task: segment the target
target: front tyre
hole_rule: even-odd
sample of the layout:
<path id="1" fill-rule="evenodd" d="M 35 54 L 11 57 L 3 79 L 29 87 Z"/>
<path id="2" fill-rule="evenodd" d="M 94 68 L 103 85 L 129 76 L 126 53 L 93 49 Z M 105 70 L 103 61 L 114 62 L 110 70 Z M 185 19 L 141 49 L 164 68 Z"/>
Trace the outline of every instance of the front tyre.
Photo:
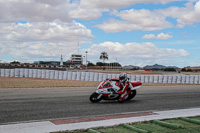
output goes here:
<path id="1" fill-rule="evenodd" d="M 92 103 L 96 103 L 102 100 L 102 98 L 97 99 L 99 98 L 97 97 L 101 94 L 99 94 L 95 92 L 91 94 L 90 99 L 90 100 Z"/>
<path id="2" fill-rule="evenodd" d="M 136 93 L 136 90 L 132 90 L 127 99 L 125 100 L 128 101 L 135 97 Z"/>

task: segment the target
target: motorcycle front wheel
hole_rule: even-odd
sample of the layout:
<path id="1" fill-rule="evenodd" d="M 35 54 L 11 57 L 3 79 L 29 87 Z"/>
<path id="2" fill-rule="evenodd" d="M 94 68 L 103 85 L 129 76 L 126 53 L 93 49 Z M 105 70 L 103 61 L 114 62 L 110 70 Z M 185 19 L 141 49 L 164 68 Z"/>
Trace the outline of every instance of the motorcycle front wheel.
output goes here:
<path id="1" fill-rule="evenodd" d="M 96 103 L 102 100 L 102 98 L 97 99 L 99 98 L 97 97 L 101 94 L 99 94 L 95 92 L 91 94 L 90 99 L 90 100 L 92 103 Z"/>

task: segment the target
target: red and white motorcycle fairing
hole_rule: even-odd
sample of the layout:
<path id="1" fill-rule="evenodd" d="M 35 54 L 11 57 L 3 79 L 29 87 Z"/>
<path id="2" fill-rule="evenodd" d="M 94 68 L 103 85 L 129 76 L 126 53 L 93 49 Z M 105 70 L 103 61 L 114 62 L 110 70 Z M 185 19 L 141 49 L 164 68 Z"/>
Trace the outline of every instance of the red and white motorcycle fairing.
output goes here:
<path id="1" fill-rule="evenodd" d="M 124 94 L 120 94 L 118 93 L 123 87 L 123 86 L 119 81 L 119 79 L 108 79 L 106 80 L 101 82 L 97 88 L 96 92 L 92 93 L 90 97 L 90 101 L 94 103 L 97 102 L 101 101 L 102 100 L 119 100 L 120 96 Z M 135 97 L 136 93 L 136 90 L 141 87 L 142 83 L 140 82 L 132 82 L 128 80 L 129 84 L 130 84 L 128 89 L 127 90 L 125 98 L 126 102 L 128 100 L 130 100 Z"/>

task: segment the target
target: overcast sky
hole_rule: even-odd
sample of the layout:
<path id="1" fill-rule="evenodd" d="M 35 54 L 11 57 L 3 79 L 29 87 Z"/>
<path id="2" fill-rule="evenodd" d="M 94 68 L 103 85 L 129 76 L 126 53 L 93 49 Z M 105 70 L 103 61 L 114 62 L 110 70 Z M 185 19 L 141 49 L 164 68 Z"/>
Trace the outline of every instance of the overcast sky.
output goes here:
<path id="1" fill-rule="evenodd" d="M 115 62 L 117 61 L 123 65 L 135 65 L 140 66 L 151 65 L 156 63 L 162 65 L 183 67 L 186 66 L 195 66 L 200 65 L 200 0 L 111 0 L 0 0 L 0 58 L 1 62 L 8 62 L 16 60 L 22 62 L 47 61 L 59 60 L 62 53 L 64 60 L 70 59 L 70 55 L 79 53 L 85 56 L 85 51 L 88 51 L 88 60 L 94 63 L 102 60 L 99 59 L 100 53 L 104 51 L 108 53 L 110 59 L 105 62 Z M 78 50 L 78 44 L 80 44 L 80 50 Z"/>

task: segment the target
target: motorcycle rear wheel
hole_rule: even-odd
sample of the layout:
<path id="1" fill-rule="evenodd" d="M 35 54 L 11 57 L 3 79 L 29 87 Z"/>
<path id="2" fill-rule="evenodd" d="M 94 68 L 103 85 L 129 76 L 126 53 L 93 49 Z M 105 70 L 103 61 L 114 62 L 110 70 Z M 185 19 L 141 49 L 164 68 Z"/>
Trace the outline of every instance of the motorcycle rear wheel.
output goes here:
<path id="1" fill-rule="evenodd" d="M 98 99 L 97 99 L 99 95 L 99 94 L 95 92 L 93 93 L 92 93 L 90 97 L 90 101 L 93 103 L 96 103 L 102 100 L 102 98 Z"/>
<path id="2" fill-rule="evenodd" d="M 127 101 L 128 101 L 135 97 L 136 93 L 136 90 L 135 90 L 131 91 L 131 92 L 126 100 Z"/>

